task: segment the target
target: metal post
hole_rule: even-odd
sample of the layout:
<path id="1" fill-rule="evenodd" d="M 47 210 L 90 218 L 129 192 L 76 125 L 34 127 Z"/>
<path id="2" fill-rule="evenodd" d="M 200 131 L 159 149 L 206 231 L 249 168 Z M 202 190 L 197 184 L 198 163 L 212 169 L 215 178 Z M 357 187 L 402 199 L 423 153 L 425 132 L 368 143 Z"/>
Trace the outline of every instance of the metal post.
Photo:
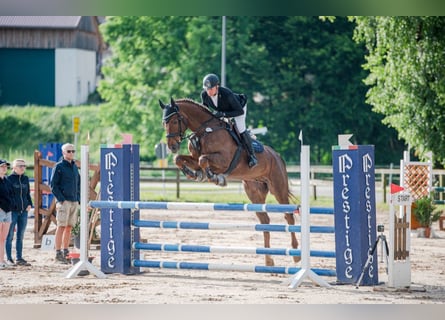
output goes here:
<path id="1" fill-rule="evenodd" d="M 226 86 L 226 16 L 222 16 L 222 39 L 221 58 L 221 84 L 222 86 Z"/>

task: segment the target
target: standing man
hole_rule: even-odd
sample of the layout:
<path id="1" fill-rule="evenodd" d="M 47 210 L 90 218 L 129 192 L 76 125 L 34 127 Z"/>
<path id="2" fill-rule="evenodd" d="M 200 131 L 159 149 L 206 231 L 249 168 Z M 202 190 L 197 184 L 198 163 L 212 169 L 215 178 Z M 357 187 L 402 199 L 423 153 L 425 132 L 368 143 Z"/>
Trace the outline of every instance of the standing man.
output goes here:
<path id="1" fill-rule="evenodd" d="M 68 251 L 71 235 L 71 230 L 78 220 L 78 208 L 80 201 L 80 174 L 74 160 L 75 148 L 73 144 L 67 143 L 62 146 L 63 159 L 57 163 L 52 173 L 50 185 L 52 192 L 56 199 L 56 206 L 57 216 L 56 214 L 57 227 L 55 237 L 56 261 L 60 262 L 64 264 L 68 264 L 67 258 L 69 251 Z"/>
<path id="2" fill-rule="evenodd" d="M 10 267 L 4 260 L 5 254 L 5 244 L 6 238 L 8 234 L 11 221 L 11 211 L 14 204 L 14 200 L 13 189 L 11 184 L 6 175 L 9 164 L 6 160 L 0 159 L 0 270 Z"/>
<path id="3" fill-rule="evenodd" d="M 28 217 L 28 212 L 32 206 L 32 201 L 30 193 L 30 187 L 29 178 L 25 175 L 26 165 L 25 160 L 21 159 L 15 159 L 12 164 L 13 171 L 8 177 L 8 179 L 12 185 L 14 193 L 14 204 L 12 208 L 12 219 L 8 235 L 6 241 L 6 247 L 7 263 L 11 265 L 29 266 L 32 265 L 24 259 L 22 255 L 23 247 L 23 243 Z M 12 257 L 12 243 L 14 235 L 14 231 L 17 226 L 16 237 L 16 261 L 15 263 Z"/>
<path id="4" fill-rule="evenodd" d="M 215 117 L 221 118 L 222 117 L 233 118 L 241 138 L 244 147 L 248 154 L 248 165 L 250 169 L 256 166 L 258 162 L 254 151 L 251 138 L 249 132 L 247 132 L 245 122 L 247 110 L 247 95 L 234 93 L 228 88 L 220 86 L 218 75 L 212 74 L 207 74 L 203 79 L 203 90 L 201 93 L 201 100 L 204 105 L 217 111 L 214 113 Z"/>

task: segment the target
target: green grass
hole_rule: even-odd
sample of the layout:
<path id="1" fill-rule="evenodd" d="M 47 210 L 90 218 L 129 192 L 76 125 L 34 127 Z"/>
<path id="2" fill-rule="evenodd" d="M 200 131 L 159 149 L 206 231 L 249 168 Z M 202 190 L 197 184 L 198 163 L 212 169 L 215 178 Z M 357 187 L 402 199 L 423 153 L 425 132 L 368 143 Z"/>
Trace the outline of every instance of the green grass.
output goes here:
<path id="1" fill-rule="evenodd" d="M 142 184 L 140 190 L 140 197 L 141 201 L 159 201 L 182 202 L 194 202 L 217 203 L 252 203 L 250 201 L 244 192 L 240 183 L 234 182 L 229 182 L 229 186 L 225 187 L 219 187 L 203 183 L 181 183 L 180 196 L 178 199 L 176 196 L 176 186 L 170 183 L 160 188 L 149 184 Z M 317 197 L 316 201 L 311 197 L 310 202 L 311 206 L 328 207 L 333 207 L 333 199 L 326 197 Z M 274 204 L 278 203 L 273 196 L 269 194 L 265 202 L 269 204 Z M 295 193 L 296 200 L 290 202 L 296 204 L 300 204 L 300 195 Z"/>

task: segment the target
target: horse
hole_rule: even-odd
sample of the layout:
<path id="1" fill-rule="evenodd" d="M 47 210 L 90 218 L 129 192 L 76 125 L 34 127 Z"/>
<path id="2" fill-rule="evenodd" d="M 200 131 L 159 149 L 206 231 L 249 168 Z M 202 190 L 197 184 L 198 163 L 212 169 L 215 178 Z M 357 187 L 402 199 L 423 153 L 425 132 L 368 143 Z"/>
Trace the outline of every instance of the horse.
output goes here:
<path id="1" fill-rule="evenodd" d="M 163 126 L 166 132 L 167 145 L 171 152 L 175 154 L 179 152 L 181 142 L 187 138 L 189 155 L 175 155 L 174 161 L 176 165 L 189 179 L 200 182 L 206 180 L 220 186 L 225 186 L 228 178 L 235 180 L 241 180 L 246 194 L 252 203 L 264 204 L 269 191 L 280 204 L 288 204 L 297 198 L 290 191 L 285 162 L 278 153 L 268 146 L 264 145 L 264 149 L 261 153 L 257 153 L 258 165 L 252 168 L 248 168 L 247 153 L 241 145 L 237 136 L 231 129 L 232 125 L 225 121 L 215 117 L 207 107 L 190 99 L 183 99 L 175 100 L 171 98 L 170 104 L 165 104 L 159 99 L 159 104 L 163 111 Z M 266 212 L 255 212 L 261 224 L 270 224 L 270 219 Z M 264 248 L 270 248 L 270 232 L 263 232 Z M 293 213 L 285 213 L 284 217 L 289 225 L 295 225 L 295 220 Z M 297 249 L 299 244 L 294 232 L 291 232 L 291 247 Z M 265 255 L 266 266 L 273 266 L 274 262 L 270 255 Z M 300 262 L 300 256 L 293 256 L 294 262 Z M 192 132 L 189 136 L 185 136 L 188 129 Z"/>

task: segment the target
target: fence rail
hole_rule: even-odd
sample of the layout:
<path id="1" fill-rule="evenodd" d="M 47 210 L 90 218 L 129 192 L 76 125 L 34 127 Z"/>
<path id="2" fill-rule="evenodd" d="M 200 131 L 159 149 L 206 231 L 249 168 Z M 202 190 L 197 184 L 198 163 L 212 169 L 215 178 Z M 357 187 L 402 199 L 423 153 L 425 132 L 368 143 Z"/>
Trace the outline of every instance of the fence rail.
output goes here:
<path id="1" fill-rule="evenodd" d="M 155 167 L 147 165 L 140 165 L 140 182 L 145 183 L 171 183 L 176 185 L 176 197 L 180 198 L 181 183 L 195 183 L 184 176 L 177 167 L 171 166 L 165 168 Z M 400 170 L 397 166 L 393 168 L 375 168 L 375 176 L 376 184 L 380 184 L 377 187 L 381 188 L 383 193 L 383 202 L 387 203 L 387 189 L 390 182 L 399 184 L 400 180 Z M 312 165 L 310 171 L 311 189 L 312 187 L 314 199 L 317 197 L 317 180 L 333 181 L 333 171 L 332 166 L 322 166 Z M 433 185 L 436 186 L 441 187 L 445 186 L 445 169 L 433 169 Z M 289 165 L 287 168 L 288 176 L 292 179 L 300 179 L 300 165 Z M 28 166 L 27 170 L 32 170 L 32 166 Z"/>

